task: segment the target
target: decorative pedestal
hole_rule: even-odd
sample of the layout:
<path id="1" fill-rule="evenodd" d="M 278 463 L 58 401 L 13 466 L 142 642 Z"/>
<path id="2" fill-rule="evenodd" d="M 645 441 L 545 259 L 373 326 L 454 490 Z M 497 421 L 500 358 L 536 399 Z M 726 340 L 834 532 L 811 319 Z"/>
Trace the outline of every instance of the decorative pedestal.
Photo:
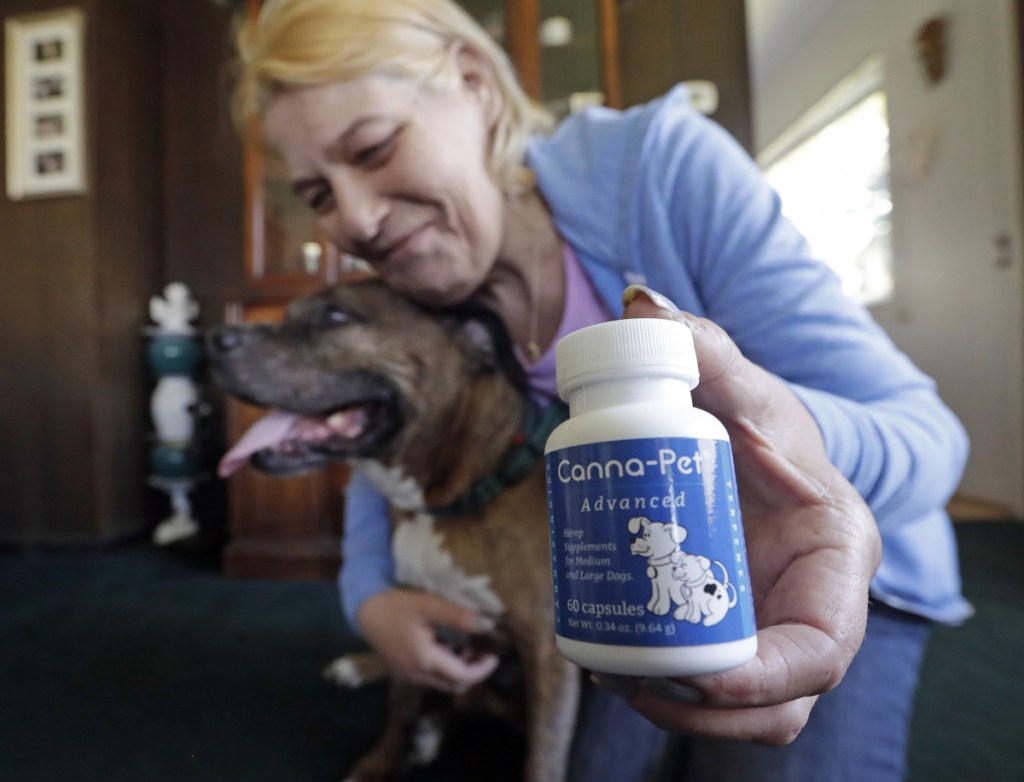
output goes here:
<path id="1" fill-rule="evenodd" d="M 202 479 L 198 445 L 195 438 L 196 420 L 199 410 L 199 389 L 193 379 L 202 361 L 202 343 L 189 321 L 198 316 L 198 307 L 192 299 L 187 287 L 180 283 L 172 283 L 164 289 L 164 298 L 153 297 L 150 302 L 150 315 L 160 325 L 145 329 L 144 334 L 149 340 L 146 353 L 150 369 L 158 380 L 151 397 L 150 409 L 156 432 L 156 441 L 149 451 L 149 485 L 168 494 L 173 514 L 160 523 L 154 532 L 154 541 L 163 546 L 195 535 L 199 530 L 199 523 L 193 518 L 189 494 Z"/>

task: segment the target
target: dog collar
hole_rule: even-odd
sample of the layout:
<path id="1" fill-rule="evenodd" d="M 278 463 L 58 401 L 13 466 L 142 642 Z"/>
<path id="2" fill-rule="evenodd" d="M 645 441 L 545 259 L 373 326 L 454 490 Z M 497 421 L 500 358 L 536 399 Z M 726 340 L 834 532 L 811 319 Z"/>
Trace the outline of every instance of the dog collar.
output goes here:
<path id="1" fill-rule="evenodd" d="M 668 554 L 655 558 L 649 560 L 649 564 L 653 566 L 660 566 L 672 563 L 674 559 L 681 553 L 678 549 Z"/>
<path id="2" fill-rule="evenodd" d="M 556 401 L 544 409 L 527 396 L 520 429 L 511 439 L 509 448 L 495 472 L 476 481 L 453 502 L 443 506 L 428 508 L 426 512 L 438 516 L 449 516 L 462 514 L 477 510 L 487 505 L 504 489 L 515 484 L 524 478 L 543 455 L 546 442 L 552 431 L 568 417 L 568 408 L 562 403 Z"/>

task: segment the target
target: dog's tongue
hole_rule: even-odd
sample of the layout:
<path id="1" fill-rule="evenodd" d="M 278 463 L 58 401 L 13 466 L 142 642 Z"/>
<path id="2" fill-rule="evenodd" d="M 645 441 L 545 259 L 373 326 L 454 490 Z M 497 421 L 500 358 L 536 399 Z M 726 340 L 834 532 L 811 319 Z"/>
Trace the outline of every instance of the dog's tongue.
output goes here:
<path id="1" fill-rule="evenodd" d="M 278 447 L 289 441 L 302 440 L 312 441 L 323 440 L 333 436 L 355 437 L 362 432 L 366 422 L 366 411 L 358 407 L 347 411 L 335 413 L 327 419 L 301 415 L 281 410 L 273 410 L 254 423 L 231 449 L 221 459 L 218 466 L 218 475 L 222 478 L 227 478 L 245 464 L 254 453 L 264 449 Z"/>
<path id="2" fill-rule="evenodd" d="M 227 478 L 244 465 L 252 454 L 260 450 L 274 447 L 287 439 L 300 416 L 286 411 L 275 410 L 265 415 L 253 424 L 238 441 L 221 459 L 218 466 L 218 473 L 221 478 Z"/>

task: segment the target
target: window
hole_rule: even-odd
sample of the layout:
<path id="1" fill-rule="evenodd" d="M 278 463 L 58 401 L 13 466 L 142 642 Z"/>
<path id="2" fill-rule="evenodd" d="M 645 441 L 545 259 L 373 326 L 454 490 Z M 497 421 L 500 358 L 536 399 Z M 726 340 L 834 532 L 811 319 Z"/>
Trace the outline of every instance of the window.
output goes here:
<path id="1" fill-rule="evenodd" d="M 758 158 L 768 179 L 782 199 L 783 211 L 807 238 L 815 252 L 841 276 L 844 293 L 868 305 L 886 301 L 892 294 L 891 196 L 890 192 L 889 133 L 886 103 L 880 63 L 873 59 L 845 80 Z"/>

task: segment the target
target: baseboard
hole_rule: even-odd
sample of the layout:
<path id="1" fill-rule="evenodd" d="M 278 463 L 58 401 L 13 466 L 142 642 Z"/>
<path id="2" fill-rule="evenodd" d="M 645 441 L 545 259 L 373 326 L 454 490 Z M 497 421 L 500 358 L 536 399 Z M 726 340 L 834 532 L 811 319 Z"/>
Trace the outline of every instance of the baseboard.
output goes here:
<path id="1" fill-rule="evenodd" d="M 957 493 L 947 506 L 947 510 L 954 522 L 993 521 L 1008 521 L 1019 520 L 1010 507 L 1001 503 Z"/>

